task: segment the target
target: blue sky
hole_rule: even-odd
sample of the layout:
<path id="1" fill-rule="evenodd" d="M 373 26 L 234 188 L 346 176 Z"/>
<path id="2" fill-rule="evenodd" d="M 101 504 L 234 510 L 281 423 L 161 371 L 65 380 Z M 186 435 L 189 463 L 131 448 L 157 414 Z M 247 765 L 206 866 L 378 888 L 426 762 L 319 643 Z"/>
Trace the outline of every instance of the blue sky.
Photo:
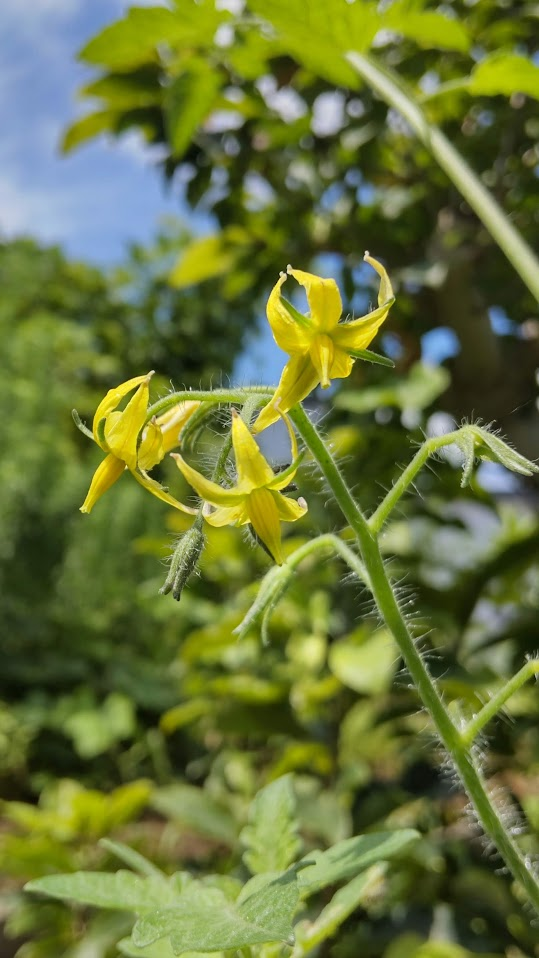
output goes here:
<path id="1" fill-rule="evenodd" d="M 125 0 L 0 0 L 0 57 L 3 82 L 0 88 L 0 237 L 5 238 L 28 234 L 45 243 L 60 243 L 68 255 L 107 267 L 121 261 L 129 241 L 152 242 L 161 216 L 187 215 L 180 196 L 167 189 L 150 153 L 135 134 L 128 134 L 118 141 L 101 138 L 65 157 L 58 151 L 63 129 L 85 109 L 76 99 L 76 90 L 92 73 L 76 61 L 76 52 L 91 36 L 121 15 L 130 3 Z M 252 341 L 245 355 L 239 361 L 235 374 L 238 381 L 276 381 L 285 358 L 275 345 L 264 322 L 261 337 Z"/>
<path id="2" fill-rule="evenodd" d="M 60 156 L 58 146 L 63 129 L 82 110 L 76 99 L 76 90 L 89 74 L 75 59 L 75 53 L 90 36 L 121 14 L 127 3 L 120 0 L 0 0 L 0 53 L 3 81 L 0 90 L 0 232 L 3 238 L 28 233 L 46 242 L 60 242 L 69 254 L 106 265 L 121 259 L 127 241 L 152 239 L 160 215 L 182 212 L 178 198 L 167 194 L 158 172 L 152 168 L 151 157 L 133 134 L 110 144 L 104 138 L 66 157 Z"/>

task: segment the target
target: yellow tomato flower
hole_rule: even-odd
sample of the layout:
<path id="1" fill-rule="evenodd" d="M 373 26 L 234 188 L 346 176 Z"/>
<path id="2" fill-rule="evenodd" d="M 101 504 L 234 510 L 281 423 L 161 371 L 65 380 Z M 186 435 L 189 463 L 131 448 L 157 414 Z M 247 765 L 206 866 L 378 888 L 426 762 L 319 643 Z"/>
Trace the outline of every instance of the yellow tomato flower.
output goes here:
<path id="1" fill-rule="evenodd" d="M 140 484 L 158 498 L 182 511 L 195 514 L 196 510 L 187 507 L 177 501 L 156 481 L 146 474 L 164 457 L 166 452 L 177 446 L 179 433 L 184 424 L 200 404 L 196 402 L 179 403 L 161 416 L 153 419 L 145 426 L 149 401 L 149 384 L 153 373 L 136 377 L 110 390 L 97 408 L 93 422 L 93 439 L 107 454 L 95 472 L 88 493 L 80 511 L 88 514 L 97 501 L 119 478 L 127 467 Z M 117 407 L 123 398 L 136 388 L 136 390 L 123 411 L 119 411 Z"/>
<path id="2" fill-rule="evenodd" d="M 341 323 L 342 303 L 338 287 L 334 279 L 323 279 L 315 275 L 287 266 L 287 273 L 282 273 L 271 293 L 267 305 L 267 315 L 276 344 L 290 355 L 274 395 L 261 412 L 254 426 L 254 432 L 259 432 L 276 421 L 280 415 L 308 396 L 319 383 L 326 389 L 333 379 L 347 377 L 351 372 L 354 360 L 370 343 L 387 316 L 394 299 L 391 283 L 384 267 L 366 252 L 363 259 L 372 266 L 380 276 L 378 307 L 367 315 L 351 321 Z M 305 288 L 310 311 L 309 316 L 303 316 L 282 299 L 281 289 L 288 275 L 292 276 Z"/>
<path id="3" fill-rule="evenodd" d="M 237 484 L 229 489 L 225 489 L 202 475 L 186 463 L 180 455 L 172 454 L 181 472 L 200 497 L 205 500 L 204 516 L 208 523 L 215 526 L 251 524 L 256 534 L 265 545 L 277 564 L 281 565 L 284 560 L 282 549 L 280 521 L 295 521 L 303 516 L 308 509 L 304 500 L 295 501 L 283 495 L 281 491 L 291 482 L 298 468 L 297 443 L 290 423 L 286 420 L 292 447 L 293 462 L 285 471 L 275 474 L 259 449 L 247 426 L 233 408 L 232 413 L 232 440 L 236 463 Z"/>

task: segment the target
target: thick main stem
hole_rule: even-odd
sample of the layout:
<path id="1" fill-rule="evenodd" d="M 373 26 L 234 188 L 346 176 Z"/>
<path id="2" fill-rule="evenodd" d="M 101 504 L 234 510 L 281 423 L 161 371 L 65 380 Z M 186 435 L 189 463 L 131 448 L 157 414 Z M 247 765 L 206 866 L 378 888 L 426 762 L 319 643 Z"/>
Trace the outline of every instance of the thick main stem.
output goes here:
<path id="1" fill-rule="evenodd" d="M 350 51 L 346 58 L 350 64 L 384 101 L 401 114 L 477 215 L 535 298 L 539 301 L 539 262 L 530 248 L 502 209 L 461 155 L 438 127 L 430 123 L 421 107 L 408 93 L 397 75 L 378 65 L 372 57 Z"/>
<path id="2" fill-rule="evenodd" d="M 489 795 L 482 777 L 474 761 L 471 748 L 451 719 L 436 685 L 417 648 L 400 610 L 387 575 L 376 537 L 356 503 L 338 467 L 317 430 L 301 407 L 295 407 L 290 416 L 330 487 L 343 514 L 355 532 L 370 581 L 373 595 L 381 616 L 396 641 L 422 702 L 429 712 L 440 739 L 449 754 L 474 807 L 482 826 L 515 878 L 520 882 L 534 907 L 539 913 L 539 886 L 518 847 L 504 826 L 498 812 Z"/>

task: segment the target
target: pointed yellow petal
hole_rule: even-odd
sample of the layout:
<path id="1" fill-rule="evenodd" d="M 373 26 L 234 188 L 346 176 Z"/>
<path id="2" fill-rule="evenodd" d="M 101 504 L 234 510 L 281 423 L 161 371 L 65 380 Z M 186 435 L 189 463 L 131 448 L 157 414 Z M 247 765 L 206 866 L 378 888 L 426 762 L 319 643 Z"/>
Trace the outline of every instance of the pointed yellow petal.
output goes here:
<path id="1" fill-rule="evenodd" d="M 282 418 L 286 426 L 289 436 L 291 444 L 291 454 L 292 462 L 288 467 L 275 475 L 271 482 L 267 483 L 266 488 L 280 490 L 286 487 L 292 481 L 303 458 L 304 453 L 298 454 L 298 448 L 297 441 L 290 418 L 285 413 Z"/>
<path id="2" fill-rule="evenodd" d="M 313 274 L 288 267 L 287 272 L 291 275 L 305 288 L 309 305 L 311 318 L 313 324 L 319 332 L 330 332 L 337 324 L 342 314 L 342 304 L 340 292 L 334 279 L 323 279 Z"/>
<path id="3" fill-rule="evenodd" d="M 269 403 L 263 408 L 254 425 L 253 432 L 258 433 L 276 421 L 293 406 L 307 397 L 319 382 L 318 373 L 314 367 L 309 356 L 293 356 L 285 366 L 275 393 Z"/>
<path id="4" fill-rule="evenodd" d="M 349 376 L 353 368 L 354 360 L 345 351 L 338 347 L 336 347 L 334 353 L 333 361 L 330 368 L 330 378 L 332 379 L 345 378 Z"/>
<path id="5" fill-rule="evenodd" d="M 346 350 L 364 349 L 370 344 L 389 313 L 390 304 L 376 309 L 369 314 L 347 323 L 339 324 L 332 334 L 332 338 L 336 346 Z"/>
<path id="6" fill-rule="evenodd" d="M 90 513 L 97 500 L 114 484 L 125 470 L 125 463 L 112 454 L 109 454 L 100 464 L 94 474 L 88 493 L 84 502 L 79 510 L 84 513 Z"/>
<path id="7" fill-rule="evenodd" d="M 137 460 L 137 444 L 139 434 L 145 423 L 149 399 L 149 377 L 146 377 L 122 412 L 112 412 L 106 417 L 104 435 L 108 449 L 127 464 L 131 471 L 135 471 Z"/>
<path id="8" fill-rule="evenodd" d="M 213 512 L 204 510 L 204 517 L 209 524 L 215 527 L 221 527 L 227 525 L 242 525 L 249 521 L 249 517 L 243 504 L 239 506 L 225 507 L 219 507 Z"/>
<path id="9" fill-rule="evenodd" d="M 187 481 L 195 490 L 199 496 L 214 505 L 219 506 L 224 506 L 239 505 L 245 500 L 246 494 L 243 492 L 238 492 L 236 488 L 228 490 L 223 488 L 216 483 L 206 478 L 186 463 L 185 461 L 179 454 L 171 453 L 172 457 Z"/>
<path id="10" fill-rule="evenodd" d="M 190 515 L 195 515 L 199 512 L 197 508 L 190 507 L 178 501 L 163 488 L 157 481 L 153 479 L 144 472 L 140 470 L 135 470 L 131 472 L 137 482 L 156 497 L 178 510 Z"/>
<path id="11" fill-rule="evenodd" d="M 333 363 L 334 355 L 334 345 L 331 338 L 326 334 L 318 334 L 313 340 L 309 351 L 309 355 L 314 366 L 317 371 L 320 383 L 323 389 L 330 387 L 330 370 Z"/>
<path id="12" fill-rule="evenodd" d="M 274 496 L 280 520 L 291 522 L 296 521 L 306 514 L 308 509 L 307 505 L 303 499 L 296 501 L 281 494 L 275 494 Z"/>
<path id="13" fill-rule="evenodd" d="M 281 273 L 279 279 L 271 291 L 266 307 L 267 317 L 276 343 L 281 349 L 290 354 L 297 352 L 306 352 L 309 344 L 309 337 L 307 331 L 294 321 L 281 299 L 281 288 L 287 277 L 285 273 Z"/>
<path id="14" fill-rule="evenodd" d="M 380 262 L 375 259 L 367 252 L 364 253 L 364 261 L 370 264 L 376 271 L 379 275 L 381 280 L 378 297 L 378 306 L 389 306 L 394 300 L 394 293 L 387 272 Z"/>
<path id="15" fill-rule="evenodd" d="M 155 419 L 148 423 L 144 431 L 143 438 L 138 450 L 137 462 L 140 469 L 147 471 L 151 470 L 155 465 L 163 459 L 165 451 L 162 432 Z"/>
<path id="16" fill-rule="evenodd" d="M 174 406 L 156 419 L 156 423 L 160 427 L 162 432 L 164 453 L 169 452 L 179 444 L 179 435 L 185 424 L 193 414 L 202 404 L 198 401 L 183 401 Z"/>
<path id="17" fill-rule="evenodd" d="M 266 489 L 255 489 L 246 500 L 246 509 L 251 523 L 256 533 L 268 549 L 277 564 L 281 565 L 284 560 L 282 549 L 279 513 L 275 499 L 276 494 Z"/>
<path id="18" fill-rule="evenodd" d="M 93 434 L 96 442 L 101 445 L 99 441 L 97 430 L 100 421 L 106 417 L 112 410 L 116 409 L 122 398 L 152 375 L 153 371 L 145 375 L 139 376 L 131 379 L 108 391 L 106 395 L 99 405 L 94 416 L 93 423 Z"/>
<path id="19" fill-rule="evenodd" d="M 263 487 L 275 477 L 273 471 L 262 454 L 248 427 L 234 408 L 232 414 L 232 440 L 235 456 L 238 481 L 238 487 L 248 493 L 251 489 Z"/>

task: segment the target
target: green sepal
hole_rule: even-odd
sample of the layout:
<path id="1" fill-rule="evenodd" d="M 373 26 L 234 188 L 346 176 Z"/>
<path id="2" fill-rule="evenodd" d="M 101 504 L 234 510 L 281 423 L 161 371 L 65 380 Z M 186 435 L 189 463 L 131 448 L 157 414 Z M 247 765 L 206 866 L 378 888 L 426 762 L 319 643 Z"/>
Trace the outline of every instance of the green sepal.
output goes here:
<path id="1" fill-rule="evenodd" d="M 93 433 L 88 428 L 81 420 L 76 409 L 72 409 L 72 417 L 76 426 L 82 433 L 93 441 L 94 439 Z"/>
<path id="2" fill-rule="evenodd" d="M 381 365 L 390 368 L 395 368 L 395 363 L 390 359 L 367 349 L 347 349 L 348 354 L 355 359 L 360 359 L 375 364 Z"/>
<path id="3" fill-rule="evenodd" d="M 311 328 L 312 324 L 311 319 L 298 311 L 282 294 L 280 297 L 281 302 L 293 320 L 305 328 Z"/>

